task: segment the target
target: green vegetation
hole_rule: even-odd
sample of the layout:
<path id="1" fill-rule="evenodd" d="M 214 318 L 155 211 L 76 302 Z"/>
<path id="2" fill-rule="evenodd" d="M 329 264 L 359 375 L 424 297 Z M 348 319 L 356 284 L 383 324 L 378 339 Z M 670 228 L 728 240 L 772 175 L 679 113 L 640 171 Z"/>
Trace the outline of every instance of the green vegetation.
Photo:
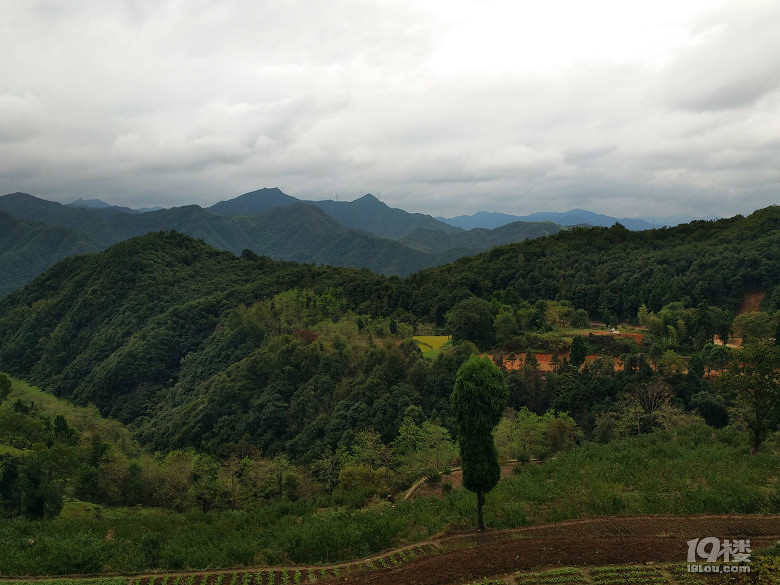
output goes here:
<path id="1" fill-rule="evenodd" d="M 653 312 L 675 301 L 694 309 L 704 304 L 733 312 L 739 307 L 745 291 L 766 290 L 765 309 L 773 312 L 780 309 L 780 259 L 777 254 L 780 223 L 780 207 L 774 206 L 756 212 L 747 217 L 738 216 L 716 221 L 697 221 L 671 228 L 638 232 L 631 232 L 618 225 L 608 228 L 571 229 L 548 237 L 504 246 L 476 256 L 460 259 L 449 265 L 422 271 L 405 280 L 410 292 L 408 307 L 443 326 L 445 315 L 455 304 L 472 296 L 488 299 L 507 292 L 532 304 L 541 299 L 569 300 L 575 308 L 584 310 L 593 318 L 612 324 L 617 321 L 634 321 L 642 303 Z"/>
<path id="2" fill-rule="evenodd" d="M 420 335 L 412 337 L 413 341 L 417 344 L 424 356 L 431 358 L 439 354 L 440 350 L 451 345 L 452 338 L 449 335 L 445 336 Z"/>
<path id="3" fill-rule="evenodd" d="M 0 211 L 0 273 L 3 277 L 0 281 L 0 298 L 14 290 L 19 289 L 56 262 L 67 257 L 100 250 L 101 244 L 81 231 L 25 221 Z"/>
<path id="4" fill-rule="evenodd" d="M 293 563 L 322 563 L 344 561 L 424 538 L 446 529 L 466 529 L 473 523 L 473 499 L 463 490 L 453 490 L 443 498 L 427 497 L 392 504 L 375 497 L 363 509 L 331 501 L 323 491 L 291 501 L 288 497 L 272 498 L 238 510 L 187 510 L 179 512 L 158 508 L 111 508 L 74 501 L 66 502 L 61 513 L 51 520 L 33 521 L 18 518 L 0 523 L 0 538 L 5 543 L 0 565 L 0 574 L 55 574 L 103 571 L 140 571 L 158 568 L 169 570 Z M 518 474 L 502 480 L 486 497 L 485 522 L 496 529 L 584 517 L 623 514 L 780 513 L 777 471 L 780 467 L 780 442 L 768 441 L 773 447 L 750 457 L 746 434 L 730 428 L 716 431 L 700 423 L 673 431 L 661 431 L 614 441 L 607 445 L 588 443 L 569 449 L 542 463 L 520 466 Z M 416 549 L 405 558 L 423 553 Z"/>
<path id="5" fill-rule="evenodd" d="M 515 580 L 518 585 L 557 585 L 580 584 L 588 583 L 580 569 L 566 567 L 564 568 L 553 569 L 531 573 L 521 573 L 515 576 Z"/>
<path id="6" fill-rule="evenodd" d="M 721 386 L 736 396 L 735 408 L 737 415 L 749 429 L 751 437 L 751 453 L 755 454 L 759 449 L 768 432 L 777 426 L 780 404 L 780 347 L 767 341 L 758 341 L 747 345 L 735 354 L 733 363 L 720 379 Z"/>
<path id="7" fill-rule="evenodd" d="M 499 250 L 403 280 L 357 270 L 276 262 L 247 251 L 238 258 L 176 233 L 155 233 L 117 244 L 105 252 L 63 260 L 29 286 L 0 300 L 0 367 L 18 380 L 0 376 L 0 574 L 48 574 L 342 562 L 471 524 L 473 499 L 442 480 L 443 497 L 398 497 L 424 475 L 434 483 L 462 458 L 465 486 L 484 496 L 486 524 L 498 528 L 608 514 L 777 513 L 778 497 L 780 358 L 773 335 L 778 322 L 777 208 L 750 216 L 637 235 L 619 229 L 577 230 Z M 744 293 L 758 287 L 768 291 L 758 314 L 735 321 L 733 313 Z M 586 323 L 588 314 L 612 326 L 623 318 L 639 323 L 639 330 L 618 324 L 622 336 Z M 517 459 L 516 475 L 498 481 L 497 460 Z M 453 337 L 426 358 L 414 338 L 432 340 Z M 737 350 L 714 343 L 740 334 L 747 342 Z M 705 258 L 718 286 L 700 286 Z M 370 561 L 374 568 L 404 562 L 400 554 Z M 655 273 L 633 280 L 640 266 Z M 300 572 L 301 583 L 319 575 Z"/>

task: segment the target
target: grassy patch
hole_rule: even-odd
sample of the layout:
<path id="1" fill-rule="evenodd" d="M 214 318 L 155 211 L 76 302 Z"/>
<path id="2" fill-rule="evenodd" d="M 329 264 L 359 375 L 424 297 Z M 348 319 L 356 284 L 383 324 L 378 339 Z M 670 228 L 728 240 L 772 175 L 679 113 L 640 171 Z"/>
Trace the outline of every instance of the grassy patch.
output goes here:
<path id="1" fill-rule="evenodd" d="M 417 343 L 424 356 L 429 357 L 434 357 L 443 348 L 451 344 L 451 336 L 415 336 L 411 338 Z"/>

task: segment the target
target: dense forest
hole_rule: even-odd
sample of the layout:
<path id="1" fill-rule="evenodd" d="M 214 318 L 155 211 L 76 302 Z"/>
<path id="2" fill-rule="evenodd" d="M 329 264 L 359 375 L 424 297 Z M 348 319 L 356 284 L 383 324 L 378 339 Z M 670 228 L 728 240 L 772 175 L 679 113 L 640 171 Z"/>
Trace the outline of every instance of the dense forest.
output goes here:
<path id="1" fill-rule="evenodd" d="M 336 449 L 354 429 L 373 427 L 387 442 L 394 436 L 408 407 L 420 407 L 425 416 L 449 424 L 448 398 L 457 368 L 475 348 L 457 345 L 434 360 L 424 359 L 409 337 L 438 328 L 485 351 L 565 353 L 569 343 L 552 331 L 578 318 L 649 323 L 658 342 L 651 357 L 627 343 L 601 348 L 608 340 L 591 340 L 590 352 L 618 357 L 627 353 L 654 360 L 661 349 L 701 349 L 717 335 L 728 337 L 736 309 L 746 291 L 765 290 L 766 326 L 774 333 L 773 317 L 780 293 L 780 208 L 771 208 L 743 217 L 646 232 L 629 232 L 621 227 L 582 229 L 504 247 L 405 279 L 380 277 L 368 271 L 276 262 L 247 251 L 240 258 L 176 233 L 155 233 L 117 244 L 105 252 L 64 260 L 25 289 L 0 300 L 0 364 L 10 374 L 26 378 L 54 394 L 81 404 L 94 403 L 101 412 L 133 425 L 140 439 L 158 449 L 236 442 L 247 434 L 258 448 L 312 460 L 325 448 Z M 572 412 L 589 429 L 593 424 L 593 405 L 548 389 L 533 407 L 540 412 L 550 406 Z M 610 400 L 630 382 L 594 383 L 600 401 Z M 695 394 L 697 389 L 674 384 L 680 394 Z M 620 372 L 610 377 L 640 375 L 641 363 L 632 373 Z M 555 376 L 545 376 L 545 386 L 554 384 Z"/>
<path id="2" fill-rule="evenodd" d="M 569 300 L 575 307 L 586 310 L 591 318 L 609 321 L 634 321 L 641 304 L 656 312 L 669 303 L 680 302 L 687 307 L 696 307 L 703 303 L 734 311 L 738 308 L 745 291 L 766 291 L 766 309 L 773 311 L 780 309 L 780 208 L 774 206 L 756 212 L 747 217 L 740 216 L 714 221 L 696 221 L 671 228 L 633 232 L 622 227 L 573 229 L 553 236 L 500 247 L 479 255 L 460 259 L 448 265 L 419 272 L 405 281 L 401 288 L 411 296 L 400 304 L 443 325 L 444 313 L 458 301 L 474 296 L 488 299 L 497 291 L 507 291 L 529 301 L 541 299 Z"/>
<path id="3" fill-rule="evenodd" d="M 502 460 L 575 460 L 586 450 L 627 441 L 628 449 L 663 432 L 691 445 L 689 455 L 716 436 L 733 461 L 751 451 L 759 468 L 772 465 L 779 447 L 780 339 L 780 208 L 768 208 L 749 216 L 636 233 L 620 227 L 577 229 L 501 248 L 402 279 L 362 270 L 278 262 L 246 250 L 239 257 L 175 232 L 157 232 L 116 244 L 105 251 L 64 259 L 25 288 L 0 299 L 0 370 L 41 387 L 47 394 L 0 375 L 0 511 L 5 517 L 54 518 L 72 501 L 117 506 L 152 506 L 175 513 L 239 510 L 281 518 L 287 514 L 316 518 L 316 509 L 358 509 L 406 489 L 418 476 L 441 477 L 458 458 L 450 399 L 458 369 L 472 354 L 487 353 L 501 366 L 509 388 L 508 408 L 493 434 Z M 704 511 L 776 510 L 780 498 L 763 488 L 748 505 L 712 500 Z M 452 335 L 452 343 L 424 355 L 413 335 Z M 367 550 L 339 545 L 339 555 L 363 554 L 386 545 L 376 534 Z M 617 508 L 636 512 L 669 510 L 666 504 L 647 502 Z M 414 521 L 395 526 L 392 538 L 407 540 Z M 736 313 L 748 292 L 763 304 Z M 618 322 L 633 335 L 607 334 Z M 552 355 L 551 367 L 542 367 L 535 355 Z M 162 562 L 140 554 L 139 567 Z M 714 343 L 739 337 L 737 349 Z M 275 554 L 297 559 L 291 548 Z M 404 508 L 408 514 L 431 514 L 416 508 Z M 362 522 L 349 514 L 338 522 Z M 425 526 L 441 526 L 427 517 Z"/>

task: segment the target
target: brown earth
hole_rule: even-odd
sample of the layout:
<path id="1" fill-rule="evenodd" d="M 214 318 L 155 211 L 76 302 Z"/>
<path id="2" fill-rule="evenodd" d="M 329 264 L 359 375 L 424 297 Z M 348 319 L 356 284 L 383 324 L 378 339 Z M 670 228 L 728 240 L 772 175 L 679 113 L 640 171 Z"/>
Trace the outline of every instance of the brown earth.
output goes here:
<path id="1" fill-rule="evenodd" d="M 632 339 L 641 345 L 643 341 L 643 335 L 639 333 L 612 333 L 611 331 L 603 330 L 596 330 L 588 332 L 588 334 L 596 336 L 611 336 L 617 339 L 626 338 Z"/>
<path id="2" fill-rule="evenodd" d="M 756 312 L 760 310 L 760 305 L 765 297 L 766 293 L 765 291 L 756 291 L 758 292 L 746 293 L 743 299 L 743 301 L 737 313 L 741 314 L 749 312 Z"/>
<path id="3" fill-rule="evenodd" d="M 538 363 L 539 371 L 544 372 L 550 372 L 555 371 L 557 363 L 553 360 L 554 354 L 536 353 L 534 356 Z M 515 358 L 504 358 L 502 364 L 504 368 L 509 371 L 520 370 L 525 363 L 526 353 L 518 353 Z M 597 354 L 588 354 L 585 359 L 585 363 L 587 363 L 604 356 Z M 623 365 L 620 359 L 614 359 L 614 368 L 618 370 L 622 369 Z M 569 353 L 558 354 L 558 360 L 565 358 L 569 359 Z M 491 356 L 495 364 L 497 356 Z"/>
<path id="4" fill-rule="evenodd" d="M 339 578 L 337 582 L 352 585 L 449 585 L 497 575 L 508 575 L 520 571 L 559 566 L 582 566 L 637 563 L 685 563 L 687 556 L 687 539 L 709 537 L 750 539 L 753 550 L 774 544 L 780 537 L 780 516 L 717 516 L 671 517 L 637 516 L 629 517 L 601 518 L 530 527 L 508 531 L 475 532 L 444 537 L 435 542 L 441 552 L 403 564 L 396 568 Z"/>

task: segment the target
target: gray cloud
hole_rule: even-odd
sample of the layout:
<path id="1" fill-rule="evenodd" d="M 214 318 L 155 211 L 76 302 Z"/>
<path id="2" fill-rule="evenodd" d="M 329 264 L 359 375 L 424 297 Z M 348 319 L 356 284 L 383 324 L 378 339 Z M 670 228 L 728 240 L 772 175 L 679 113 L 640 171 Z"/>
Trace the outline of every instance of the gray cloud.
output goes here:
<path id="1" fill-rule="evenodd" d="M 780 10 L 768 1 L 704 3 L 696 10 L 658 1 L 652 10 L 598 1 L 588 8 L 561 0 L 542 6 L 500 0 L 429 3 L 336 0 L 326 3 L 234 0 L 189 2 L 130 0 L 120 3 L 79 0 L 66 4 L 0 0 L 6 26 L 0 44 L 0 192 L 23 191 L 61 201 L 92 196 L 127 205 L 210 203 L 263 186 L 277 186 L 301 198 L 353 198 L 370 191 L 392 205 L 446 216 L 486 209 L 516 213 L 584 207 L 611 214 L 742 213 L 778 201 L 780 157 L 780 37 L 774 33 Z M 569 13 L 579 26 L 560 21 L 562 13 Z"/>
<path id="2" fill-rule="evenodd" d="M 699 30 L 697 42 L 679 54 L 666 73 L 665 84 L 674 105 L 694 111 L 713 111 L 749 107 L 776 91 L 780 86 L 780 60 L 775 56 L 780 55 L 780 39 L 775 24 L 780 21 L 780 5 L 768 2 L 730 3 L 714 13 L 706 15 L 698 25 Z"/>

